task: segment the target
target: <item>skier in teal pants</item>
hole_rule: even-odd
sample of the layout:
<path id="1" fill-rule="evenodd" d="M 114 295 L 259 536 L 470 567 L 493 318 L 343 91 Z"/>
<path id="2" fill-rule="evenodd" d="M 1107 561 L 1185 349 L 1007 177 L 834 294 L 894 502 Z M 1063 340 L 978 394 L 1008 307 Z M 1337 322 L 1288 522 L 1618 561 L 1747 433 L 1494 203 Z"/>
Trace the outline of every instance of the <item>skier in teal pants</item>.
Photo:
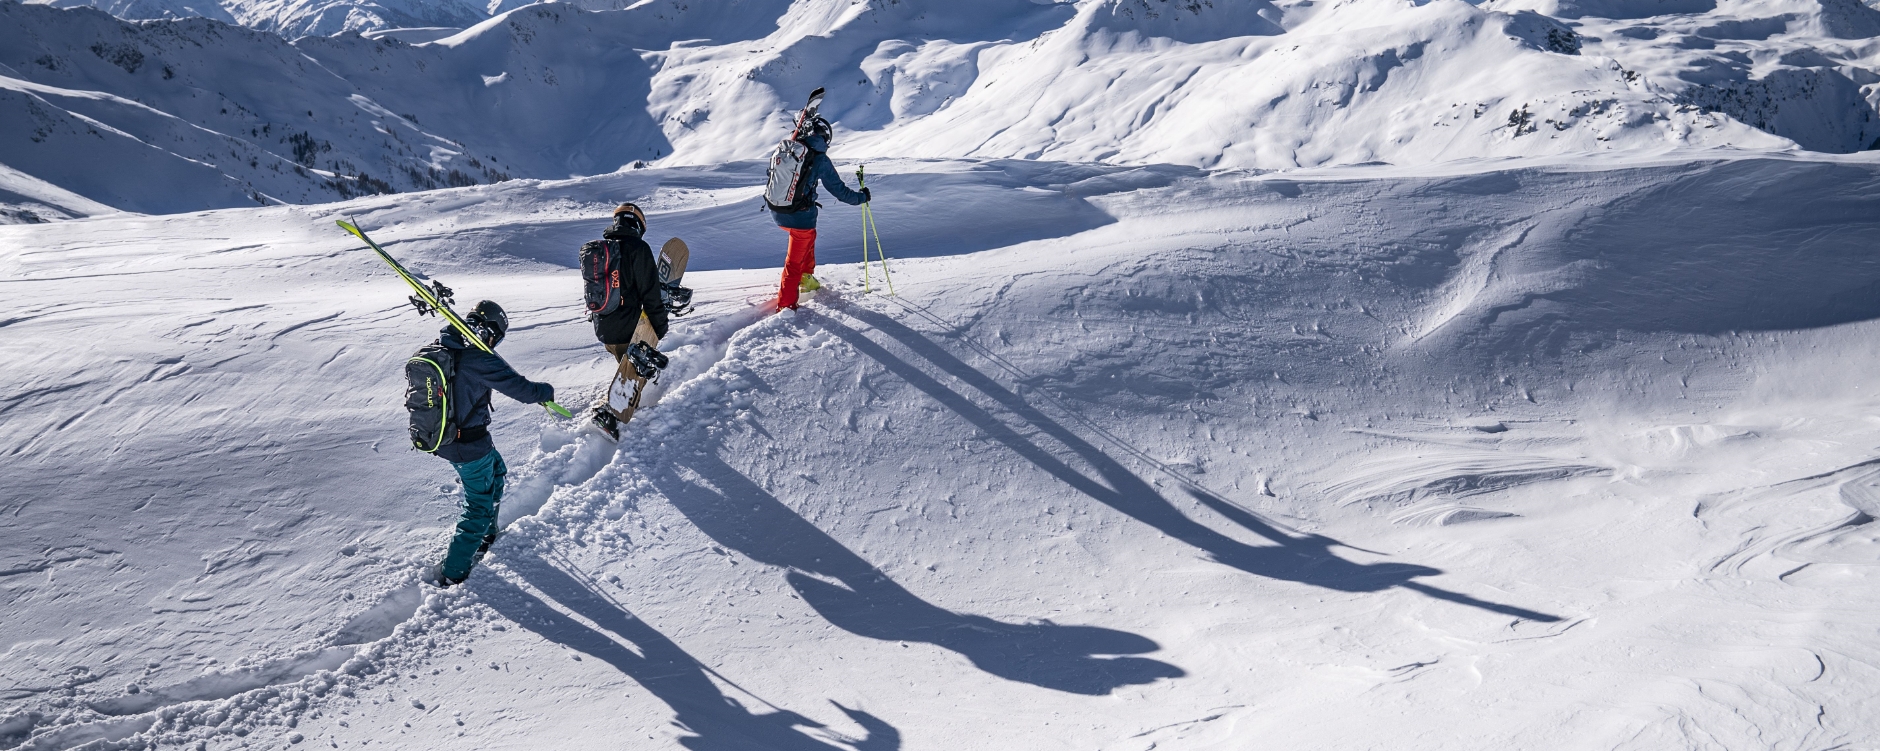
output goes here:
<path id="1" fill-rule="evenodd" d="M 489 435 L 491 391 L 496 391 L 520 402 L 532 404 L 553 401 L 554 389 L 548 384 L 531 381 L 519 374 L 500 357 L 469 344 L 456 329 L 446 325 L 438 342 L 457 352 L 457 372 L 451 388 L 452 424 L 458 427 L 455 440 L 438 448 L 436 454 L 450 461 L 463 482 L 464 496 L 461 516 L 443 562 L 433 572 L 434 583 L 445 588 L 462 582 L 495 540 L 499 529 L 498 516 L 507 470 Z M 509 321 L 503 309 L 492 301 L 483 301 L 464 319 L 492 350 L 505 336 Z"/>

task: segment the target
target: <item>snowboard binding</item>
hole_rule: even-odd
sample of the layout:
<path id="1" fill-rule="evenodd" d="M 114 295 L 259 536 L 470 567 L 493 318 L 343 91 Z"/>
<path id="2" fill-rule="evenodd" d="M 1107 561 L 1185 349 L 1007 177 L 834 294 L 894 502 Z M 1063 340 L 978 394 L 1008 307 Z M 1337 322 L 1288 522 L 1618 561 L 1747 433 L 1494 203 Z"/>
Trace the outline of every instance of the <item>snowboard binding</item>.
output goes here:
<path id="1" fill-rule="evenodd" d="M 612 409 L 608 406 L 602 405 L 594 408 L 592 419 L 594 425 L 614 440 L 618 441 L 620 436 L 618 418 Z"/>
<path id="2" fill-rule="evenodd" d="M 629 348 L 627 355 L 631 361 L 635 371 L 641 378 L 652 379 L 669 364 L 669 359 L 664 355 L 644 342 L 634 342 Z"/>
<path id="3" fill-rule="evenodd" d="M 666 283 L 661 285 L 661 294 L 667 314 L 673 317 L 682 317 L 692 311 L 692 289 L 673 283 Z"/>

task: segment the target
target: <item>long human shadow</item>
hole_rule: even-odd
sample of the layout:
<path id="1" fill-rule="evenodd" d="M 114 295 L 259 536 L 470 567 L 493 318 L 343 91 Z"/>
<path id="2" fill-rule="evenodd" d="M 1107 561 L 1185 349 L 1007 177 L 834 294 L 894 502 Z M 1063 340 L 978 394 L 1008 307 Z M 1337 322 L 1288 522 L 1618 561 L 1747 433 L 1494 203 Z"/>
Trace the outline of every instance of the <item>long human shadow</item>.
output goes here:
<path id="1" fill-rule="evenodd" d="M 559 604 L 633 645 L 633 649 L 562 613 L 502 576 L 486 575 L 473 579 L 470 586 L 486 604 L 508 619 L 550 641 L 575 649 L 616 667 L 674 710 L 674 723 L 695 735 L 679 739 L 683 747 L 705 751 L 833 751 L 844 748 L 804 734 L 798 727 L 823 728 L 822 724 L 794 712 L 753 713 L 728 697 L 707 677 L 709 669 L 664 635 L 558 567 L 524 549 L 513 548 L 513 557 L 505 555 L 505 564 L 529 584 Z M 869 732 L 866 738 L 849 740 L 849 745 L 861 751 L 892 751 L 901 747 L 898 730 L 868 712 L 835 705 Z"/>
<path id="2" fill-rule="evenodd" d="M 815 320 L 905 381 L 924 392 L 1000 443 L 1083 494 L 1189 545 L 1201 549 L 1218 562 L 1255 575 L 1348 592 L 1375 592 L 1398 586 L 1436 598 L 1510 616 L 1542 622 L 1559 622 L 1558 616 L 1482 600 L 1412 580 L 1443 573 L 1432 567 L 1398 563 L 1361 564 L 1338 557 L 1330 548 L 1343 544 L 1323 535 L 1286 533 L 1238 506 L 1208 492 L 1189 489 L 1198 502 L 1275 544 L 1255 546 L 1240 542 L 1191 519 L 1129 469 L 922 334 L 885 315 L 852 305 L 842 311 L 883 333 L 944 372 L 982 392 L 1000 406 L 1066 447 L 1095 473 L 1084 473 L 998 419 L 994 414 L 859 332 L 824 314 Z"/>
<path id="3" fill-rule="evenodd" d="M 789 569 L 785 578 L 811 608 L 835 626 L 867 638 L 934 644 L 964 656 L 977 668 L 998 677 L 1066 692 L 1087 695 L 1106 695 L 1119 687 L 1184 676 L 1184 671 L 1173 665 L 1133 655 L 1155 651 L 1160 646 L 1144 636 L 1107 628 L 1049 623 L 1008 623 L 981 616 L 955 612 L 924 601 L 808 521 L 717 456 L 702 454 L 681 459 L 655 479 L 658 486 L 677 510 L 714 541 L 762 563 Z M 681 477 L 681 468 L 695 477 Z"/>

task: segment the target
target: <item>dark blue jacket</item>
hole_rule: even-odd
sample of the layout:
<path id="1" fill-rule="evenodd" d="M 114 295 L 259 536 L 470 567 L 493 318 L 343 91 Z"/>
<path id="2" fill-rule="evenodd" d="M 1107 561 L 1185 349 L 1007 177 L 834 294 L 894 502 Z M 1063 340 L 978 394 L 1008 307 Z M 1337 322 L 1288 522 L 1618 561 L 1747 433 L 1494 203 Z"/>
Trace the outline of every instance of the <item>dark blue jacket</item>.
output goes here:
<path id="1" fill-rule="evenodd" d="M 849 189 L 839 176 L 832 162 L 825 153 L 828 143 L 818 136 L 809 136 L 803 140 L 811 149 L 807 178 L 798 185 L 798 197 L 808 196 L 811 203 L 807 209 L 793 213 L 771 212 L 777 226 L 794 229 L 815 229 L 819 211 L 814 201 L 816 196 L 815 187 L 819 181 L 837 200 L 849 205 L 858 205 L 864 202 L 861 192 Z"/>
<path id="2" fill-rule="evenodd" d="M 474 440 L 448 444 L 440 448 L 435 454 L 454 463 L 472 462 L 482 458 L 495 448 L 487 431 L 490 420 L 491 389 L 520 402 L 534 404 L 553 400 L 554 388 L 548 384 L 531 381 L 519 374 L 498 355 L 487 353 L 469 343 L 453 328 L 447 325 L 439 338 L 440 343 L 456 352 L 458 359 L 457 375 L 451 386 L 452 421 L 461 430 L 484 433 Z"/>

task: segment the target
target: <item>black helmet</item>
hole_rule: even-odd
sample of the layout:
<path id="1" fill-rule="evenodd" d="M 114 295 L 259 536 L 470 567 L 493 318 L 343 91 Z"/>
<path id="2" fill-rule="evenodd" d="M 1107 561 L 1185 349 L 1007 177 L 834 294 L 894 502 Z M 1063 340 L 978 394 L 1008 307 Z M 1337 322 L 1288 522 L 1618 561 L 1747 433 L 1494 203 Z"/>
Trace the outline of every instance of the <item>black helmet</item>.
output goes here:
<path id="1" fill-rule="evenodd" d="M 646 220 L 644 212 L 635 203 L 621 203 L 613 212 L 614 224 L 602 235 L 611 239 L 618 235 L 629 235 L 636 238 L 642 237 L 646 228 Z"/>
<path id="2" fill-rule="evenodd" d="M 820 137 L 826 145 L 833 142 L 833 128 L 829 121 L 818 114 L 806 126 L 806 135 Z"/>
<path id="3" fill-rule="evenodd" d="M 493 301 L 484 300 L 477 303 L 470 313 L 465 318 L 465 322 L 483 339 L 485 344 L 493 349 L 504 337 L 509 326 L 509 320 L 503 308 Z"/>

